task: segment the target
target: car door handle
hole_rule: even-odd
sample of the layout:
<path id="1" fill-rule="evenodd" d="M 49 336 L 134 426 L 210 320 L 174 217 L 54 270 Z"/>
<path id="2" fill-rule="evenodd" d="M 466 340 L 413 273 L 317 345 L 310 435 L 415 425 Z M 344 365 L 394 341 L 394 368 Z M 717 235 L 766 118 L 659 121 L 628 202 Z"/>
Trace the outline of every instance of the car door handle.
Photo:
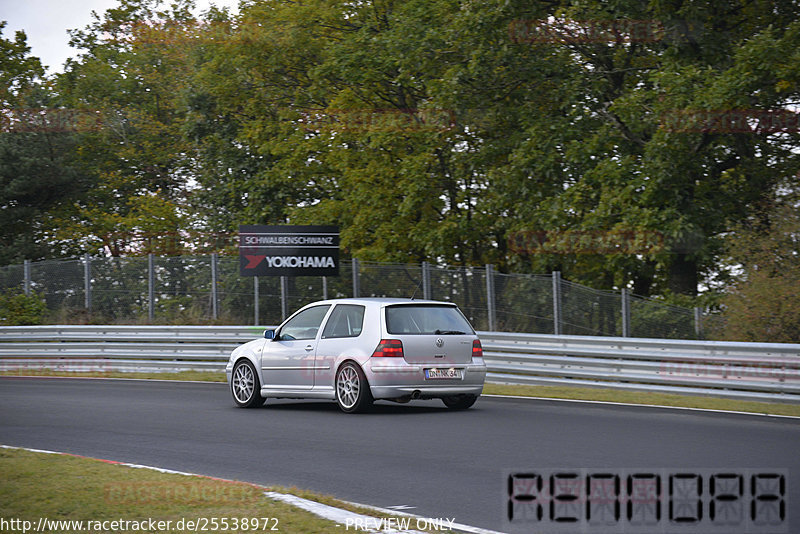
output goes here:
<path id="1" fill-rule="evenodd" d="M 305 349 L 307 351 L 311 351 L 313 350 L 313 346 L 312 345 L 308 345 Z"/>

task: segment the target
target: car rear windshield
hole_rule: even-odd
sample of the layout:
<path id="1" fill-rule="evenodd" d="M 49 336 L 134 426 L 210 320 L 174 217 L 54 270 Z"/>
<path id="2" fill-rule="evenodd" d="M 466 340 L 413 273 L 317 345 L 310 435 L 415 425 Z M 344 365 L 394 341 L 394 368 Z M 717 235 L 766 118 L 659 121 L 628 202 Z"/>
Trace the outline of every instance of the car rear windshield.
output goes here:
<path id="1" fill-rule="evenodd" d="M 432 334 L 441 335 L 474 334 L 472 327 L 460 311 L 455 306 L 439 305 L 400 305 L 386 307 L 386 320 L 388 334 Z"/>

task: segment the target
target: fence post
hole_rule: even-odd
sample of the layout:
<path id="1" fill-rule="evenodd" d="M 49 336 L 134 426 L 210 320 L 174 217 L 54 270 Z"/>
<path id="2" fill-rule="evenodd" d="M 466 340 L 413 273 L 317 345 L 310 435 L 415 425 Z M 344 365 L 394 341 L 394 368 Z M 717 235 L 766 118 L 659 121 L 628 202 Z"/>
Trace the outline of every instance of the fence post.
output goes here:
<path id="1" fill-rule="evenodd" d="M 218 317 L 217 290 L 217 282 L 218 278 L 217 265 L 217 253 L 212 253 L 211 258 L 211 264 L 212 286 L 211 290 L 212 308 L 212 318 L 216 320 Z"/>
<path id="2" fill-rule="evenodd" d="M 24 294 L 29 297 L 31 293 L 31 264 L 30 260 L 25 259 L 23 265 L 24 287 Z"/>
<path id="3" fill-rule="evenodd" d="M 630 308 L 630 294 L 628 288 L 622 288 L 621 293 L 622 322 L 622 337 L 631 337 L 630 326 L 631 313 Z"/>
<path id="4" fill-rule="evenodd" d="M 353 258 L 352 263 L 352 277 L 353 293 L 353 297 L 356 298 L 360 296 L 360 285 L 359 266 L 359 262 L 357 258 Z"/>
<path id="5" fill-rule="evenodd" d="M 259 280 L 258 276 L 254 276 L 254 325 L 258 326 L 259 322 Z"/>
<path id="6" fill-rule="evenodd" d="M 322 282 L 323 300 L 327 300 L 328 298 L 328 283 L 327 276 L 322 276 Z"/>
<path id="7" fill-rule="evenodd" d="M 84 253 L 84 274 L 85 308 L 89 313 L 91 310 L 91 261 L 89 253 Z"/>
<path id="8" fill-rule="evenodd" d="M 154 322 L 155 298 L 155 285 L 154 262 L 154 254 L 149 252 L 148 257 L 148 317 L 150 322 Z"/>
<path id="9" fill-rule="evenodd" d="M 486 295 L 487 301 L 488 323 L 489 331 L 495 331 L 496 323 L 495 295 L 494 276 L 494 269 L 492 264 L 486 264 L 485 268 L 486 278 Z"/>
<path id="10" fill-rule="evenodd" d="M 698 339 L 702 339 L 703 334 L 702 323 L 702 315 L 700 307 L 694 307 L 694 321 L 695 333 Z"/>
<path id="11" fill-rule="evenodd" d="M 288 297 L 288 280 L 286 276 L 280 276 L 280 283 L 281 305 L 281 313 L 282 321 L 286 319 L 288 310 L 288 305 L 287 301 Z"/>
<path id="12" fill-rule="evenodd" d="M 553 309 L 554 331 L 554 335 L 562 335 L 562 330 L 561 326 L 562 320 L 561 291 L 561 275 L 560 271 L 553 271 L 552 274 L 553 298 Z"/>
<path id="13" fill-rule="evenodd" d="M 427 261 L 423 261 L 421 265 L 422 283 L 423 295 L 423 299 L 427 300 L 431 299 L 430 269 L 430 265 Z"/>

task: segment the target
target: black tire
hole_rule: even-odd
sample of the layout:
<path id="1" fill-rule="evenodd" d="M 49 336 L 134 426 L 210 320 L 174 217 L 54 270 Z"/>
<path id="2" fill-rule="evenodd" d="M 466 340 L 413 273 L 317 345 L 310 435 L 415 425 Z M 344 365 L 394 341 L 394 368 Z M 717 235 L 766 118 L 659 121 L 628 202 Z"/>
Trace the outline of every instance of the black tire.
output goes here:
<path id="1" fill-rule="evenodd" d="M 346 362 L 337 370 L 335 381 L 335 385 L 336 401 L 342 411 L 346 413 L 357 413 L 366 411 L 371 407 L 374 401 L 366 378 L 363 372 L 359 366 L 353 362 Z"/>
<path id="2" fill-rule="evenodd" d="M 442 402 L 450 409 L 455 410 L 464 410 L 469 408 L 477 401 L 478 397 L 477 395 L 456 395 L 442 398 Z"/>
<path id="3" fill-rule="evenodd" d="M 253 408 L 263 405 L 266 399 L 260 396 L 260 382 L 258 376 L 254 367 L 249 360 L 243 359 L 236 363 L 232 372 L 230 387 L 233 398 L 237 406 L 244 408 Z"/>

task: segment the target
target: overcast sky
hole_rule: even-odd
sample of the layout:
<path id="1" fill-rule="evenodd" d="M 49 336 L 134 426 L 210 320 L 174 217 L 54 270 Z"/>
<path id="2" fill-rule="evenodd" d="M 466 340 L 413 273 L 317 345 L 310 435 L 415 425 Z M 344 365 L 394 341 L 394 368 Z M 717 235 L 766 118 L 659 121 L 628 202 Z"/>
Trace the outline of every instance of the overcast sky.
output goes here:
<path id="1" fill-rule="evenodd" d="M 63 65 L 67 58 L 76 56 L 77 51 L 68 45 L 69 38 L 67 29 L 83 28 L 92 21 L 91 13 L 94 9 L 99 14 L 118 4 L 117 0 L 0 0 L 0 19 L 8 22 L 2 36 L 7 39 L 12 38 L 17 29 L 26 31 L 28 45 L 31 47 L 31 54 L 40 58 L 50 73 L 62 71 Z M 238 4 L 238 0 L 195 0 L 198 7 L 197 12 L 206 10 L 211 3 L 218 6 L 228 6 L 234 8 Z"/>

